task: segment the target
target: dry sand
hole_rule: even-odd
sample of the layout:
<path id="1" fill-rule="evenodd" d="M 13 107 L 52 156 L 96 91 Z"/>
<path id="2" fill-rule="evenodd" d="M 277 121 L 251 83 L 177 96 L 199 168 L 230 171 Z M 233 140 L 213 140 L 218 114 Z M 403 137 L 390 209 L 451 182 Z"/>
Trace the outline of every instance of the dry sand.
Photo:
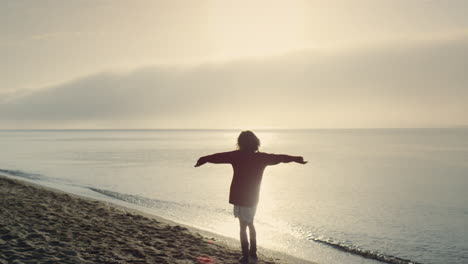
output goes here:
<path id="1" fill-rule="evenodd" d="M 137 212 L 102 202 L 83 198 L 29 183 L 0 176 L 0 263 L 177 263 L 181 264 L 196 263 L 237 263 L 240 256 L 239 249 L 220 243 L 217 239 L 205 237 L 194 231 L 179 225 L 170 224 L 147 217 Z M 260 255 L 259 264 L 292 263 L 290 259 L 281 261 Z"/>

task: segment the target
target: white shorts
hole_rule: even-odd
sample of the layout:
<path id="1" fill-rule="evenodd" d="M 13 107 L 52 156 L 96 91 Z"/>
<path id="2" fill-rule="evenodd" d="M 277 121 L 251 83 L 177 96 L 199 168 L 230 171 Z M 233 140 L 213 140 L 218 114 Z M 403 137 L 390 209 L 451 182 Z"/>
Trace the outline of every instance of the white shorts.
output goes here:
<path id="1" fill-rule="evenodd" d="M 248 223 L 252 223 L 253 222 L 257 207 L 256 206 L 250 207 L 240 206 L 234 205 L 233 214 L 234 212 L 234 217 L 238 218 L 243 221 Z"/>

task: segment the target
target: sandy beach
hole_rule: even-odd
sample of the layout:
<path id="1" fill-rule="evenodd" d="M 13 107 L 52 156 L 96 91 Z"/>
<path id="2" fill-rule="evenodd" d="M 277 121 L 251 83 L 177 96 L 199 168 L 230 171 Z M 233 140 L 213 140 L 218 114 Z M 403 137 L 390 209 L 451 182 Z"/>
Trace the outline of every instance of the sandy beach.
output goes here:
<path id="1" fill-rule="evenodd" d="M 240 255 L 239 249 L 220 242 L 215 238 L 210 238 L 188 228 L 147 217 L 133 210 L 119 207 L 108 203 L 84 198 L 25 182 L 0 176 L 0 263 L 181 263 L 237 263 Z M 260 254 L 259 264 L 292 263 L 288 260 L 281 260 Z"/>

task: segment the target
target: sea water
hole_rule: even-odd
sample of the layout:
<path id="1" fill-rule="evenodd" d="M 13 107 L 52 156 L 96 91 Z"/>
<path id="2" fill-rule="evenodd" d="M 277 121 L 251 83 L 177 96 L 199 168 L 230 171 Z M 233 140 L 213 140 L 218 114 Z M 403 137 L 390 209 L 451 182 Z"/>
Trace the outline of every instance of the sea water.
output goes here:
<path id="1" fill-rule="evenodd" d="M 264 174 L 256 220 L 259 245 L 320 263 L 422 263 L 468 263 L 468 129 L 372 129 L 300 130 L 255 130 L 262 143 L 261 151 L 302 156 L 310 162 L 305 165 L 293 163 L 276 165 L 267 168 Z M 96 198 L 138 206 L 141 210 L 226 236 L 238 238 L 238 222 L 232 215 L 232 207 L 227 201 L 232 172 L 231 165 L 207 164 L 198 168 L 193 167 L 198 157 L 213 153 L 234 150 L 239 131 L 235 130 L 0 130 L 0 173 L 32 180 L 38 183 Z"/>

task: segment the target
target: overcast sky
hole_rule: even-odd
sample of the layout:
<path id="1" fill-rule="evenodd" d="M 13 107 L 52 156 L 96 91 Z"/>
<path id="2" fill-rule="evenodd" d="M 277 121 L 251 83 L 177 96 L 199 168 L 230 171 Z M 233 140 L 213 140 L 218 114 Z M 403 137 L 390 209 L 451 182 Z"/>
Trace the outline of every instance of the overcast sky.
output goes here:
<path id="1" fill-rule="evenodd" d="M 128 1 L 108 0 L 70 1 L 0 0 L 0 129 L 23 128 L 309 128 L 336 127 L 440 127 L 468 125 L 468 17 L 468 1 L 447 0 L 265 1 Z"/>

